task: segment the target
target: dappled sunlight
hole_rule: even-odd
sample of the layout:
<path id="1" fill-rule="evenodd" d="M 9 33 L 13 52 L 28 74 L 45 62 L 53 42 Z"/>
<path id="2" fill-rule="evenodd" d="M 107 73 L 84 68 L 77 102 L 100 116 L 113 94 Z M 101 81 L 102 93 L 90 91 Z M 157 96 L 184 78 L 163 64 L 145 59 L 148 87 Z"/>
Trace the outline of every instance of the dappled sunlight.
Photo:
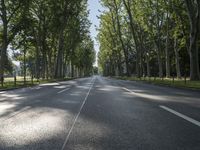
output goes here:
<path id="1" fill-rule="evenodd" d="M 141 90 L 137 89 L 137 91 L 135 88 L 133 92 L 138 93 L 143 93 L 144 91 L 145 90 Z"/>
<path id="2" fill-rule="evenodd" d="M 71 95 L 69 96 L 75 96 L 79 97 L 81 93 L 82 92 L 74 92 L 69 94 Z"/>
<path id="3" fill-rule="evenodd" d="M 0 91 L 0 94 L 4 94 L 6 92 L 4 91 Z"/>
<path id="4" fill-rule="evenodd" d="M 88 82 L 90 83 L 85 83 L 85 85 L 91 85 L 93 83 Z"/>
<path id="5" fill-rule="evenodd" d="M 103 91 L 110 91 L 119 90 L 120 88 L 121 87 L 113 86 L 107 86 L 105 87 L 99 87 L 98 90 Z"/>
<path id="6" fill-rule="evenodd" d="M 41 99 L 41 96 L 45 96 L 51 94 L 50 99 L 52 103 L 54 103 L 53 96 L 57 102 L 59 98 L 55 98 L 60 94 L 56 93 L 63 89 L 70 88 L 74 88 L 80 89 L 75 92 L 71 93 L 66 91 L 66 94 L 69 94 L 69 96 L 74 96 L 79 97 L 83 94 L 81 90 L 87 90 L 89 89 L 89 85 L 83 84 L 85 85 L 74 86 L 69 84 L 74 84 L 78 82 L 76 81 L 70 81 L 68 82 L 61 82 L 64 84 L 58 83 L 54 83 L 42 84 L 42 85 L 30 88 L 11 91 L 0 92 L 0 119 L 1 120 L 12 117 L 19 113 L 23 112 L 24 110 L 27 106 L 36 107 L 38 106 L 40 102 L 45 101 L 44 106 L 53 107 L 60 107 L 62 110 L 66 104 L 72 104 L 73 105 L 78 103 L 81 101 L 71 100 L 69 99 L 71 98 L 66 98 L 61 101 L 59 105 L 55 106 L 52 105 L 54 104 L 48 103 L 48 98 L 44 97 L 45 98 Z M 48 87 L 46 89 L 45 85 L 46 86 Z M 64 106 L 60 105 L 64 104 Z M 39 89 L 40 91 L 36 90 Z"/>
<path id="7" fill-rule="evenodd" d="M 9 94 L 4 93 L 6 94 L 1 94 L 1 96 L 6 98 L 7 99 L 16 100 L 24 98 L 19 95 L 17 94 L 13 94 L 7 93 Z"/>
<path id="8" fill-rule="evenodd" d="M 0 120 L 4 119 L 4 117 L 13 115 L 13 113 L 17 113 L 12 110 L 19 111 L 14 109 L 21 103 L 25 102 L 25 97 L 18 95 L 19 94 L 4 93 L 5 94 L 1 94 L 0 103 Z"/>
<path id="9" fill-rule="evenodd" d="M 67 104 L 79 104 L 81 102 L 77 101 L 69 100 L 64 100 L 66 101 L 62 101 L 62 103 Z"/>
<path id="10" fill-rule="evenodd" d="M 148 92 L 144 90 L 131 90 L 124 88 L 123 89 L 125 92 L 126 90 L 125 94 L 130 97 L 137 96 L 135 97 L 140 97 L 148 100 L 164 102 L 177 102 L 182 103 L 195 104 L 195 106 L 199 106 L 200 108 L 200 102 L 199 98 L 195 97 L 191 97 L 186 95 L 181 97 L 179 96 L 178 98 L 176 94 L 168 94 L 170 93 L 166 94 L 162 93 L 158 94 L 152 92 L 152 94 L 149 90 Z"/>
<path id="11" fill-rule="evenodd" d="M 109 138 L 109 135 L 112 135 L 113 129 L 112 131 L 112 127 L 108 124 L 102 121 L 103 122 L 100 122 L 97 120 L 89 116 L 82 114 L 79 118 L 70 137 L 68 144 L 66 145 L 66 149 L 78 149 L 91 150 L 95 150 L 102 149 L 102 146 L 104 145 L 100 145 L 98 144 L 99 142 Z"/>
<path id="12" fill-rule="evenodd" d="M 114 92 L 116 90 L 120 90 L 124 91 L 123 94 L 127 97 L 134 99 L 134 98 L 139 97 L 142 99 L 140 100 L 147 100 L 159 102 L 164 103 L 170 102 L 177 103 L 182 103 L 192 105 L 200 108 L 200 100 L 198 96 L 198 93 L 194 91 L 195 92 L 185 92 L 182 90 L 177 89 L 175 90 L 164 87 L 155 86 L 151 85 L 141 84 L 135 83 L 137 84 L 131 84 L 131 88 L 130 86 L 126 86 L 120 83 L 116 86 L 111 86 L 112 83 L 110 81 L 106 83 L 109 85 L 104 86 L 96 85 L 95 87 L 100 91 L 110 92 Z M 127 82 L 129 81 L 123 81 L 123 83 Z"/>
<path id="13" fill-rule="evenodd" d="M 103 86 L 98 85 L 95 85 L 95 88 L 101 88 Z"/>
<path id="14" fill-rule="evenodd" d="M 45 86 L 52 86 L 61 85 L 58 83 L 46 83 L 44 84 L 38 85 L 42 87 Z"/>
<path id="15" fill-rule="evenodd" d="M 78 88 L 85 89 L 89 89 L 89 86 L 85 85 L 81 86 L 75 86 Z"/>
<path id="16" fill-rule="evenodd" d="M 127 89 L 123 89 L 127 92 L 125 93 L 129 95 L 131 94 L 131 96 L 135 96 L 144 98 L 154 100 L 159 100 L 157 101 L 161 100 L 159 101 L 164 101 L 167 99 L 163 96 L 159 96 L 153 95 L 142 93 L 138 93 L 131 91 L 132 92 L 125 90 Z"/>
<path id="17" fill-rule="evenodd" d="M 42 88 L 43 87 L 38 86 L 31 88 L 34 89 L 38 90 Z"/>
<path id="18" fill-rule="evenodd" d="M 11 91 L 1 92 L 0 97 L 0 137 L 0 147 L 4 147 L 6 149 L 20 148 L 21 149 L 29 149 L 29 146 L 33 146 L 37 145 L 40 146 L 47 143 L 51 143 L 51 141 L 58 143 L 54 146 L 57 148 L 62 146 L 61 144 L 59 147 L 59 141 L 62 145 L 67 133 L 73 122 L 74 118 L 88 91 L 92 84 L 88 83 L 71 82 L 71 84 L 68 82 L 64 84 L 58 83 L 52 83 L 34 87 L 30 88 L 15 90 Z M 69 91 L 65 91 L 61 94 L 58 92 L 69 87 Z M 36 147 L 36 149 L 40 149 L 42 147 Z"/>
<path id="19" fill-rule="evenodd" d="M 37 108 L 36 109 L 32 109 L 26 112 L 26 114 L 21 114 L 19 117 L 15 118 L 15 122 L 12 122 L 12 119 L 9 120 L 0 124 L 1 128 L 0 132 L 1 138 L 1 143 L 5 145 L 7 147 L 9 147 L 17 145 L 19 146 L 38 141 L 43 140 L 46 138 L 52 137 L 57 135 L 62 134 L 65 129 L 63 128 L 62 128 L 66 122 L 62 121 L 70 117 L 70 112 L 58 109 L 41 108 L 43 109 Z M 5 142 L 9 140 L 9 143 Z"/>
<path id="20" fill-rule="evenodd" d="M 76 84 L 78 82 L 76 81 L 62 81 L 58 83 L 61 84 L 67 84 L 65 83 L 70 84 Z"/>
<path id="21" fill-rule="evenodd" d="M 7 99 L 5 98 L 0 98 L 0 103 L 5 101 Z"/>
<path id="22" fill-rule="evenodd" d="M 2 104 L 1 102 L 0 107 L 0 116 L 5 113 L 5 111 L 13 109 L 16 105 L 15 104 L 11 104 L 7 102 L 5 102 Z"/>
<path id="23" fill-rule="evenodd" d="M 100 137 L 102 137 L 110 133 L 111 129 L 110 128 L 107 124 L 103 122 L 99 122 L 98 120 L 93 120 L 95 119 L 91 118 L 90 117 L 83 114 L 84 115 L 80 116 L 78 123 L 77 121 L 77 126 L 75 127 L 79 127 L 83 129 L 81 133 L 83 135 L 79 135 L 80 138 L 82 136 L 83 138 L 86 134 L 90 134 L 92 138 L 93 137 L 95 137 L 93 136 L 98 135 Z M 86 126 L 87 126 L 87 128 L 83 128 Z M 83 124 L 78 124 L 81 123 Z M 83 127 L 80 127 L 81 126 Z M 96 128 L 97 127 L 99 128 Z"/>
<path id="24" fill-rule="evenodd" d="M 63 89 L 71 86 L 69 85 L 62 85 L 58 86 L 54 86 L 53 88 L 58 89 Z"/>

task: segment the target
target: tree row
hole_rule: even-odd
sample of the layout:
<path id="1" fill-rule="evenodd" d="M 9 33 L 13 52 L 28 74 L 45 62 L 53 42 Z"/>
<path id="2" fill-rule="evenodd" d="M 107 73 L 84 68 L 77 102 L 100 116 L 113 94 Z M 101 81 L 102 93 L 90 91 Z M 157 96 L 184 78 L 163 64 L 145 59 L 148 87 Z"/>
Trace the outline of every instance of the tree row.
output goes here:
<path id="1" fill-rule="evenodd" d="M 105 10 L 100 17 L 101 23 L 100 25 L 98 38 L 100 45 L 100 51 L 98 57 L 99 61 L 99 65 L 104 75 L 119 76 L 131 76 L 131 75 L 139 77 L 144 76 L 152 76 L 167 77 L 176 76 L 180 78 L 183 76 L 190 76 L 190 80 L 199 80 L 200 76 L 199 69 L 200 65 L 199 52 L 200 46 L 199 42 L 200 32 L 199 33 L 200 25 L 200 0 L 142 0 L 101 0 L 102 5 L 104 6 Z"/>
<path id="2" fill-rule="evenodd" d="M 14 60 L 20 61 L 24 76 L 28 73 L 37 78 L 63 78 L 67 75 L 74 77 L 75 76 L 85 76 L 91 73 L 95 57 L 94 45 L 89 33 L 90 22 L 88 20 L 87 0 L 55 0 L 0 0 L 0 69 L 1 82 L 3 83 L 3 77 L 13 71 L 12 67 L 9 67 L 9 61 Z M 10 52 L 13 56 L 12 58 L 8 57 Z"/>

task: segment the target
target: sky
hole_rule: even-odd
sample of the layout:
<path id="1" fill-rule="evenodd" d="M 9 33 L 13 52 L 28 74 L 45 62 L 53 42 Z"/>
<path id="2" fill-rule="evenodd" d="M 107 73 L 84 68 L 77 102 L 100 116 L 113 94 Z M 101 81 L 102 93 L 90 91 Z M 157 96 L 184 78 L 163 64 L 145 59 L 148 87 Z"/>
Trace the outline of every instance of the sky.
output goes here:
<path id="1" fill-rule="evenodd" d="M 99 1 L 100 0 L 88 0 L 88 4 L 89 8 L 88 9 L 90 10 L 89 19 L 90 20 L 92 24 L 90 30 L 91 36 L 93 40 L 94 40 L 96 53 L 98 53 L 99 49 L 99 47 L 98 43 L 95 38 L 97 36 L 98 32 L 97 30 L 96 32 L 96 28 L 95 26 L 99 27 L 100 21 L 97 17 L 98 16 L 102 13 L 99 12 L 99 10 L 103 10 L 103 9 Z M 96 58 L 95 66 L 97 66 L 97 60 Z"/>

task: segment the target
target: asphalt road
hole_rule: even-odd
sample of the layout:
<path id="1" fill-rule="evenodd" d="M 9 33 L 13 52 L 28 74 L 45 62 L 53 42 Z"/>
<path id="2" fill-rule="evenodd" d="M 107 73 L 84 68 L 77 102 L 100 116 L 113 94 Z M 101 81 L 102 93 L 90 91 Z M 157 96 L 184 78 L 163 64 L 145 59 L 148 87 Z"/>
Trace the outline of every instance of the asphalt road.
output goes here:
<path id="1" fill-rule="evenodd" d="M 95 76 L 90 78 L 86 78 L 63 82 L 46 84 L 30 88 L 21 89 L 10 91 L 0 92 L 0 150 L 200 150 L 200 92 L 145 84 L 139 82 L 115 80 L 98 76 Z"/>

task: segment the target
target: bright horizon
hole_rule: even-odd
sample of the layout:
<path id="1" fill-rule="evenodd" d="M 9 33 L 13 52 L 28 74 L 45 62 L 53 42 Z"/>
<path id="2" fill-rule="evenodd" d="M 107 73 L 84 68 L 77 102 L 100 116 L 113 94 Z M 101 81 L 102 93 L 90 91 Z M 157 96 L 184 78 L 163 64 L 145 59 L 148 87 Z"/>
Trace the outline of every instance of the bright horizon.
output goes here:
<path id="1" fill-rule="evenodd" d="M 97 15 L 98 17 L 101 13 L 98 11 L 103 9 L 99 1 L 100 0 L 88 0 L 88 9 L 90 10 L 89 19 L 92 24 L 90 28 L 90 33 L 95 45 L 96 56 L 97 55 L 99 51 L 99 45 L 96 39 L 95 39 L 98 33 L 98 30 L 97 32 L 96 27 L 99 27 L 100 21 L 97 17 Z M 95 66 L 97 66 L 98 65 L 97 60 L 97 56 L 96 57 L 96 61 L 94 65 Z"/>

